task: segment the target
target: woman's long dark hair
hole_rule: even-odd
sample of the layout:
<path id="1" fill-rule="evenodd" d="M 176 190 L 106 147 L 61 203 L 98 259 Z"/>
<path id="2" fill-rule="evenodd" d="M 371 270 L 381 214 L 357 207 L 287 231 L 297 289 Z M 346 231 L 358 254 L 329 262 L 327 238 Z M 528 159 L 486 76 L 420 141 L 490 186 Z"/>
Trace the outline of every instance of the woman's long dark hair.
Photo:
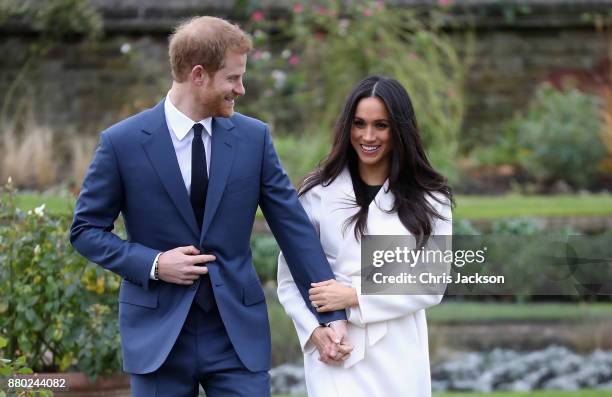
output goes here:
<path id="1" fill-rule="evenodd" d="M 446 202 L 433 194 L 440 193 L 450 205 L 454 205 L 452 190 L 448 185 L 446 178 L 433 169 L 425 153 L 419 132 L 413 107 L 408 93 L 397 80 L 378 76 L 372 76 L 363 80 L 353 89 L 335 126 L 333 145 L 329 154 L 315 170 L 306 176 L 300 188 L 300 196 L 319 184 L 326 186 L 332 183 L 347 166 L 354 182 L 358 177 L 358 156 L 351 144 L 351 132 L 358 103 L 365 98 L 376 97 L 383 101 L 389 114 L 392 142 L 389 181 L 389 189 L 394 196 L 394 205 L 390 212 L 396 212 L 403 225 L 419 240 L 428 236 L 432 233 L 434 218 L 448 220 L 435 210 L 427 199 L 427 195 L 442 203 Z M 354 205 L 360 208 L 358 212 L 347 220 L 345 226 L 355 223 L 354 233 L 357 240 L 367 232 L 366 228 L 369 202 L 367 200 L 363 184 L 353 183 L 355 191 L 356 201 Z"/>

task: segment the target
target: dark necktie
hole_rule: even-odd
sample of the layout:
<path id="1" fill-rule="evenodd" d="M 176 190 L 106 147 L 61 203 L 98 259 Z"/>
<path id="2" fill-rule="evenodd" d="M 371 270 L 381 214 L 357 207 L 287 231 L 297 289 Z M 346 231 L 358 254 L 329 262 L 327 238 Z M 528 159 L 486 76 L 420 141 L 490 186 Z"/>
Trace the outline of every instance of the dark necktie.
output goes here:
<path id="1" fill-rule="evenodd" d="M 194 134 L 192 142 L 191 181 L 191 186 L 190 199 L 200 232 L 202 230 L 208 184 L 208 180 L 206 158 L 206 154 L 202 138 L 203 125 L 196 123 L 193 127 Z M 196 302 L 204 311 L 210 311 L 213 305 L 214 297 L 210 280 L 208 274 L 201 277 L 199 288 L 195 297 Z"/>

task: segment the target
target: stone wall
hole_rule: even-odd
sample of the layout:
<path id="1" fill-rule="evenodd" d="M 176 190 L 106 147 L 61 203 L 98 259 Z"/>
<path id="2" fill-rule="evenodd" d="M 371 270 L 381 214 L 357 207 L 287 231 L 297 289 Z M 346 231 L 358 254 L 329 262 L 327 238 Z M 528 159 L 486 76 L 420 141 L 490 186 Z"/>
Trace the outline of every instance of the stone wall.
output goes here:
<path id="1" fill-rule="evenodd" d="M 116 120 L 157 102 L 169 86 L 166 46 L 166 37 L 172 26 L 185 16 L 208 13 L 227 17 L 240 21 L 248 16 L 248 9 L 239 7 L 246 2 L 190 0 L 93 0 L 104 17 L 105 36 L 98 44 L 90 44 L 77 40 L 66 43 L 46 55 L 36 76 L 30 76 L 31 84 L 14 84 L 23 68 L 25 50 L 37 32 L 25 20 L 9 20 L 0 26 L 0 55 L 0 92 L 5 93 L 11 87 L 17 87 L 12 97 L 21 108 L 32 108 L 36 122 L 92 134 Z M 539 0 L 511 1 L 474 0 L 464 1 L 450 0 L 452 15 L 447 27 L 460 41 L 467 28 L 475 30 L 475 54 L 468 76 L 468 110 L 465 129 L 465 139 L 492 140 L 499 122 L 524 107 L 535 87 L 541 81 L 567 75 L 589 79 L 606 74 L 607 44 L 604 34 L 596 31 L 591 17 L 595 14 L 608 14 L 612 7 L 612 0 L 588 1 Z M 262 8 L 272 17 L 283 18 L 287 10 L 287 2 L 261 1 Z M 430 0 L 403 0 L 394 2 L 402 7 L 430 7 L 438 2 Z M 17 110 L 9 109 L 4 115 L 8 118 Z"/>
<path id="2" fill-rule="evenodd" d="M 609 55 L 605 36 L 589 29 L 581 28 L 565 28 L 555 27 L 542 29 L 504 29 L 480 31 L 477 34 L 474 63 L 469 72 L 467 81 L 468 107 L 465 133 L 472 139 L 480 138 L 491 141 L 498 130 L 499 122 L 524 108 L 539 83 L 549 81 L 555 84 L 562 84 L 563 79 L 579 80 L 587 84 L 594 84 L 597 79 L 610 79 L 608 63 Z"/>

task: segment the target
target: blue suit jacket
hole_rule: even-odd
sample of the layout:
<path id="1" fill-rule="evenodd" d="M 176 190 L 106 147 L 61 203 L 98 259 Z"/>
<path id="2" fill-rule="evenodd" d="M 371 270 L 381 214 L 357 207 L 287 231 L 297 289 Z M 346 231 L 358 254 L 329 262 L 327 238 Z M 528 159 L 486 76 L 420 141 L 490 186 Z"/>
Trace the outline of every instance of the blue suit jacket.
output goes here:
<path id="1" fill-rule="evenodd" d="M 307 292 L 311 282 L 334 278 L 322 249 L 317 234 L 298 201 L 296 193 L 280 164 L 265 123 L 236 113 L 231 118 L 213 118 L 209 185 L 202 230 L 200 234 L 183 181 L 167 126 L 162 101 L 154 107 L 118 123 L 103 132 L 92 162 L 86 174 L 76 206 L 70 238 L 75 249 L 85 257 L 122 277 L 119 299 L 119 320 L 125 372 L 140 374 L 155 371 L 166 359 L 183 325 L 200 281 L 189 287 L 149 279 L 150 269 L 158 252 L 193 244 L 203 252 L 215 255 L 216 261 L 207 263 L 217 305 L 229 336 L 243 364 L 251 371 L 267 370 L 270 366 L 270 332 L 264 295 L 253 265 L 249 243 L 257 206 L 259 205 L 285 256 L 306 304 L 310 307 Z M 124 241 L 110 231 L 120 212 L 123 216 L 129 237 Z M 345 318 L 343 311 L 316 315 L 321 323 Z"/>

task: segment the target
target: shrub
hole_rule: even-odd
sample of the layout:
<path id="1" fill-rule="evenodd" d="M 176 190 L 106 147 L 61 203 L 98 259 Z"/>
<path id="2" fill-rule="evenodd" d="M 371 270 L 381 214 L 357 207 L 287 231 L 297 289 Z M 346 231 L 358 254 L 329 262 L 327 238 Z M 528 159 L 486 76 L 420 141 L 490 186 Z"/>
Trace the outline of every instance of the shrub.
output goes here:
<path id="1" fill-rule="evenodd" d="M 493 222 L 491 226 L 491 234 L 509 235 L 524 236 L 533 235 L 541 231 L 542 227 L 533 219 L 529 218 L 503 218 Z"/>
<path id="2" fill-rule="evenodd" d="M 462 236 L 480 235 L 481 233 L 473 224 L 473 223 L 468 220 L 464 219 L 458 220 L 453 220 L 453 235 Z"/>
<path id="3" fill-rule="evenodd" d="M 268 234 L 253 234 L 251 238 L 251 247 L 254 265 L 260 280 L 264 283 L 268 281 L 276 281 L 277 263 L 280 249 L 274 237 Z"/>
<path id="4" fill-rule="evenodd" d="M 604 157 L 604 148 L 598 143 L 601 125 L 596 98 L 573 89 L 559 91 L 546 84 L 539 88 L 530 104 L 526 114 L 519 117 L 517 123 L 519 142 L 526 150 L 520 162 L 530 174 L 542 182 L 549 183 L 559 180 L 564 180 L 579 188 L 585 188 L 592 184 L 598 175 L 598 168 Z"/>
<path id="5" fill-rule="evenodd" d="M 26 366 L 25 357 L 21 356 L 14 360 L 2 358 L 0 353 L 0 377 L 7 377 L 2 380 L 3 384 L 9 378 L 13 378 L 20 375 L 28 375 L 33 373 L 32 369 L 31 369 Z M 53 392 L 46 390 L 24 390 L 19 393 L 19 397 L 53 397 Z M 8 343 L 6 339 L 0 336 L 0 351 L 6 347 Z M 0 390 L 0 397 L 7 397 L 6 391 Z"/>
<path id="6" fill-rule="evenodd" d="M 597 235 L 584 236 L 569 226 L 558 229 L 544 229 L 534 220 L 527 218 L 515 218 L 495 221 L 491 227 L 492 237 L 486 244 L 488 248 L 487 262 L 502 269 L 508 285 L 513 286 L 513 293 L 517 301 L 532 300 L 540 295 L 548 295 L 557 299 L 580 301 L 596 300 L 604 297 L 602 293 L 606 291 L 606 283 L 601 284 L 601 280 L 609 280 L 612 275 L 612 268 L 600 259 L 609 257 L 611 253 L 609 242 L 612 232 L 609 230 Z M 598 291 L 597 287 L 604 287 Z"/>
<path id="7" fill-rule="evenodd" d="M 48 372 L 72 370 L 82 371 L 91 376 L 108 375 L 121 370 L 120 341 L 117 324 L 117 293 L 119 286 L 119 277 L 89 262 L 73 251 L 68 238 L 68 231 L 71 219 L 67 216 L 51 217 L 45 213 L 44 206 L 25 212 L 16 207 L 14 191 L 10 182 L 4 188 L 0 205 L 0 306 L 0 334 L 7 335 L 6 354 L 10 357 L 24 356 L 28 366 L 38 372 Z"/>
<path id="8" fill-rule="evenodd" d="M 612 175 L 612 85 L 604 87 L 602 95 L 603 105 L 600 113 L 602 118 L 602 130 L 600 134 L 601 141 L 606 149 L 607 154 L 602 165 L 603 171 Z"/>

